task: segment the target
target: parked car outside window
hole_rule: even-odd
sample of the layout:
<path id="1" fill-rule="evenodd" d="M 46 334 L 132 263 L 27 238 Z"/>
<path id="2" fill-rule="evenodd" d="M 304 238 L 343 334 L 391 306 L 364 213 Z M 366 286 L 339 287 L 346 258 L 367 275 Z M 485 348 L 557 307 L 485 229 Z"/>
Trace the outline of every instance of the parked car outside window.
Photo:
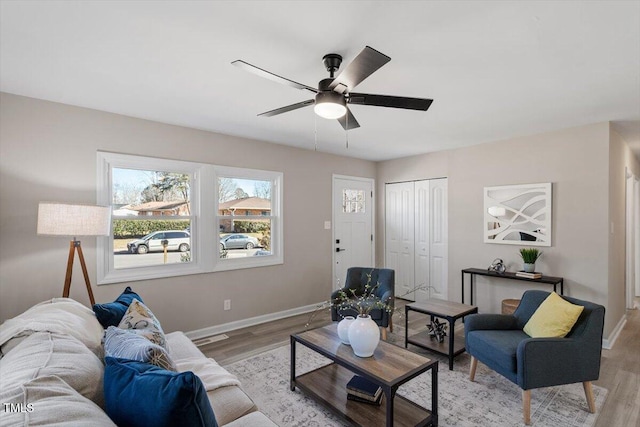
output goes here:
<path id="1" fill-rule="evenodd" d="M 164 251 L 164 246 L 163 241 L 167 241 L 167 250 L 185 252 L 190 250 L 190 236 L 189 232 L 180 230 L 168 230 L 166 231 L 161 231 L 153 232 L 143 237 L 143 238 L 132 241 L 127 244 L 128 251 L 131 253 L 144 254 L 148 252 L 159 251 Z"/>
<path id="2" fill-rule="evenodd" d="M 221 250 L 230 249 L 252 249 L 257 246 L 260 246 L 257 238 L 243 234 L 230 234 L 220 239 L 220 246 Z"/>

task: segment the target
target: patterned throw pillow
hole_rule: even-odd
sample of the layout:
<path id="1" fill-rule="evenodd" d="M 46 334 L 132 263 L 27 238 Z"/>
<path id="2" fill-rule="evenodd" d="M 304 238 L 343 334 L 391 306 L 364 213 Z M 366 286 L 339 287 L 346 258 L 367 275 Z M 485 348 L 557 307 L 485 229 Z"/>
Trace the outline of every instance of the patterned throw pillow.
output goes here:
<path id="1" fill-rule="evenodd" d="M 165 335 L 159 322 L 148 307 L 138 300 L 134 299 L 129 306 L 118 327 L 122 329 L 127 329 L 134 333 L 144 337 L 156 344 L 166 349 L 166 344 Z"/>
<path id="2" fill-rule="evenodd" d="M 151 342 L 144 337 L 125 329 L 110 326 L 106 331 L 104 344 L 105 350 L 105 356 L 122 359 L 126 359 L 149 363 L 168 370 L 175 371 L 177 370 L 167 351 L 162 347 Z"/>

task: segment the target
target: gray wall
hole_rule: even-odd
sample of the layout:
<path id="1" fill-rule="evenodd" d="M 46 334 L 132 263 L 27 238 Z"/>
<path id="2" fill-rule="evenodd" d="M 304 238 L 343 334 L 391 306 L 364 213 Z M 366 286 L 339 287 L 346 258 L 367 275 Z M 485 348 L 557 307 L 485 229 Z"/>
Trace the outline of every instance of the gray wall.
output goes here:
<path id="1" fill-rule="evenodd" d="M 327 299 L 331 290 L 331 231 L 323 228 L 324 220 L 331 220 L 331 189 L 332 173 L 375 178 L 375 163 L 174 126 L 2 93 L 0 97 L 0 236 L 0 320 L 10 318 L 38 302 L 61 295 L 68 251 L 68 239 L 36 235 L 37 206 L 40 201 L 96 203 L 96 151 L 100 150 L 203 162 L 222 165 L 280 171 L 284 173 L 285 265 L 127 283 L 142 295 L 167 330 L 193 330 L 312 304 Z M 95 238 L 85 238 L 82 243 L 96 299 L 100 303 L 114 299 L 126 285 L 122 284 L 96 286 Z M 89 303 L 77 259 L 70 297 Z M 232 299 L 232 311 L 223 311 L 223 299 Z"/>
<path id="2" fill-rule="evenodd" d="M 449 300 L 461 301 L 460 270 L 469 267 L 486 268 L 494 258 L 503 258 L 510 272 L 522 268 L 517 246 L 483 243 L 483 187 L 490 186 L 546 182 L 553 182 L 553 247 L 541 247 L 544 256 L 537 262 L 537 269 L 549 275 L 565 277 L 565 294 L 601 303 L 607 307 L 605 337 L 611 332 L 624 314 L 624 266 L 624 199 L 620 202 L 620 174 L 624 175 L 624 161 L 638 165 L 622 140 L 615 142 L 619 154 L 610 166 L 609 123 L 600 123 L 555 132 L 513 139 L 442 152 L 387 161 L 378 164 L 377 179 L 378 194 L 384 195 L 384 183 L 448 176 L 449 216 L 449 271 L 448 284 Z M 502 280 L 489 280 L 479 277 L 477 281 L 477 304 L 481 312 L 500 312 L 501 299 L 519 297 L 528 286 L 521 282 Z M 379 197 L 377 206 L 378 264 L 384 265 L 384 197 Z M 610 216 L 614 226 L 614 234 L 610 236 L 609 229 Z M 616 179 L 610 186 L 610 175 Z"/>
<path id="3" fill-rule="evenodd" d="M 605 123 L 377 163 L 169 125 L 2 93 L 0 97 L 0 304 L 0 320 L 8 319 L 38 302 L 61 295 L 68 248 L 68 239 L 35 235 L 38 201 L 96 203 L 96 150 L 101 150 L 284 172 L 285 265 L 128 283 L 149 303 L 167 331 L 199 329 L 312 304 L 326 299 L 331 289 L 331 231 L 323 229 L 324 220 L 331 220 L 331 176 L 337 174 L 375 178 L 377 189 L 377 265 L 384 265 L 384 184 L 388 182 L 449 177 L 449 299 L 460 301 L 460 269 L 468 267 L 486 267 L 496 256 L 504 259 L 511 271 L 521 268 L 516 246 L 483 243 L 482 232 L 483 188 L 487 186 L 542 182 L 553 182 L 553 247 L 546 248 L 537 268 L 548 274 L 565 277 L 567 294 L 601 303 L 607 307 L 605 338 L 609 335 L 624 314 L 624 165 L 628 166 L 640 176 L 640 165 L 621 138 Z M 518 298 L 527 286 L 519 282 L 478 280 L 477 304 L 483 312 L 499 312 L 502 298 Z M 97 301 L 109 301 L 116 297 L 127 284 L 95 286 L 95 239 L 83 239 L 83 246 Z M 77 261 L 70 297 L 88 303 Z M 232 311 L 222 311 L 222 300 L 232 299 Z M 614 222 L 614 233 L 610 234 L 610 222 Z"/>

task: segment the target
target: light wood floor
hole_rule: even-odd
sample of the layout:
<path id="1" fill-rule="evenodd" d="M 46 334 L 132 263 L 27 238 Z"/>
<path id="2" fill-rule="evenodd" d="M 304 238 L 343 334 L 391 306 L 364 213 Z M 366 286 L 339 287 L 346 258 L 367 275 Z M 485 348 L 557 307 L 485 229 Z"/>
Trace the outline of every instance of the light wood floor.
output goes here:
<path id="1" fill-rule="evenodd" d="M 600 377 L 594 384 L 606 388 L 609 394 L 597 420 L 595 427 L 640 427 L 640 310 L 629 310 L 626 324 L 611 350 L 603 350 Z M 230 338 L 200 347 L 201 351 L 222 365 L 228 364 L 279 346 L 288 342 L 291 334 L 304 331 L 310 315 L 305 314 L 225 333 Z M 307 328 L 315 328 L 331 323 L 328 308 L 318 312 Z M 396 305 L 403 312 L 404 300 L 397 300 Z M 404 319 L 395 314 L 394 321 L 403 323 Z M 422 318 L 417 317 L 414 322 L 423 322 Z M 417 327 L 411 319 L 409 327 Z"/>

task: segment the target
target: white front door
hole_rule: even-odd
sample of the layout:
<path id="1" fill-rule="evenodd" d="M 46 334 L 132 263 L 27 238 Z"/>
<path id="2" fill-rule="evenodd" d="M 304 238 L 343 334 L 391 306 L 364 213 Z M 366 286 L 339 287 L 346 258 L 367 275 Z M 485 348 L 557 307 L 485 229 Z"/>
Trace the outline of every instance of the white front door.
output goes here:
<path id="1" fill-rule="evenodd" d="M 373 179 L 339 176 L 333 176 L 333 183 L 333 276 L 333 290 L 344 286 L 347 269 L 351 267 L 375 267 L 373 231 L 373 188 L 374 184 Z"/>

